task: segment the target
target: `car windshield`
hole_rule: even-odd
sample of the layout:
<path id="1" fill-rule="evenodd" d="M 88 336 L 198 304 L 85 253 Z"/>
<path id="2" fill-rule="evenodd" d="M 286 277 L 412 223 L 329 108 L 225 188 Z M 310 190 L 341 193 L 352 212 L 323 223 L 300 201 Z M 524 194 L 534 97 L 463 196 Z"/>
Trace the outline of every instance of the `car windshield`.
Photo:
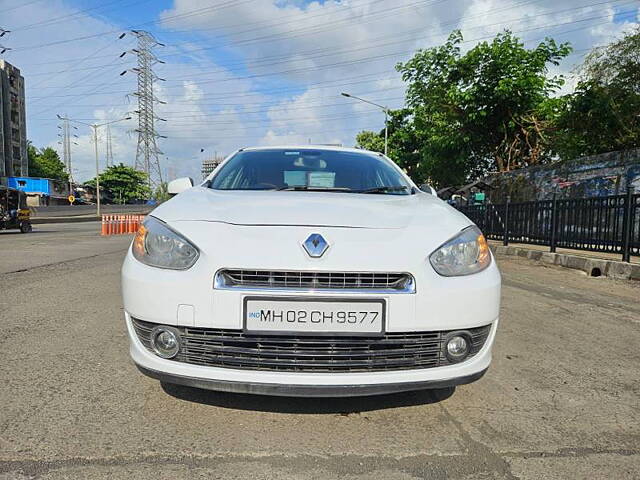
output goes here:
<path id="1" fill-rule="evenodd" d="M 373 153 L 332 150 L 306 149 L 267 149 L 240 152 L 222 166 L 210 182 L 210 188 L 220 190 L 299 190 L 406 195 L 412 193 L 412 189 L 400 172 L 384 158 Z"/>

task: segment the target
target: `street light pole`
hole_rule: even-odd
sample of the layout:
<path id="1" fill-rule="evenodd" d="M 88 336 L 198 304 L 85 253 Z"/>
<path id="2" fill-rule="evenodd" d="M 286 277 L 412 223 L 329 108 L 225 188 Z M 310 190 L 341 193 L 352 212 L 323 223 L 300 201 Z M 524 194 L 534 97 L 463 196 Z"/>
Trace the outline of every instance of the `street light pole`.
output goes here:
<path id="1" fill-rule="evenodd" d="M 373 105 L 379 108 L 384 112 L 385 116 L 385 134 L 384 153 L 386 157 L 388 153 L 388 115 L 389 111 L 388 107 L 384 106 L 368 100 L 352 95 L 348 93 L 342 92 L 341 94 L 342 96 L 355 99 L 365 103 Z"/>
<path id="2" fill-rule="evenodd" d="M 384 108 L 385 118 L 385 136 L 384 153 L 386 157 L 388 154 L 388 109 Z"/>
<path id="3" fill-rule="evenodd" d="M 98 138 L 98 128 L 131 119 L 131 117 L 129 116 L 116 120 L 99 124 L 95 123 L 91 124 L 76 120 L 71 119 L 57 115 L 61 119 L 91 127 L 93 130 L 94 147 L 95 155 L 96 179 L 96 215 L 100 217 L 101 211 L 100 187 L 99 172 Z"/>
<path id="4" fill-rule="evenodd" d="M 100 191 L 99 168 L 98 143 L 98 132 L 97 132 L 99 125 L 94 124 L 90 126 L 93 130 L 94 138 L 95 162 L 96 172 L 96 214 L 99 218 L 101 215 L 101 204 Z"/>

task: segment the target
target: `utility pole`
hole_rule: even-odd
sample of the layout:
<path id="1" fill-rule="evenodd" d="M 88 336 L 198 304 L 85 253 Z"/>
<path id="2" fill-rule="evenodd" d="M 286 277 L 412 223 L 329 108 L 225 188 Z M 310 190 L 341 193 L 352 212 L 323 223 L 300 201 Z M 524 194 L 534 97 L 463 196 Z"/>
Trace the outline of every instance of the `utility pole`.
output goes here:
<path id="1" fill-rule="evenodd" d="M 112 139 L 110 125 L 107 125 L 106 134 L 106 146 L 105 159 L 107 168 L 114 165 L 113 153 L 112 144 Z"/>
<path id="2" fill-rule="evenodd" d="M 137 91 L 132 94 L 138 98 L 138 109 L 134 111 L 138 116 L 138 128 L 134 131 L 138 132 L 138 140 L 135 164 L 135 169 L 144 172 L 147 176 L 150 195 L 162 184 L 162 175 L 159 157 L 163 152 L 158 149 L 156 139 L 167 137 L 158 134 L 155 128 L 155 121 L 167 121 L 155 115 L 153 106 L 157 103 L 166 103 L 155 97 L 153 85 L 156 80 L 164 81 L 153 72 L 153 66 L 164 62 L 158 59 L 152 51 L 156 46 L 165 46 L 156 40 L 149 32 L 138 30 L 132 30 L 133 35 L 137 38 L 137 48 L 121 54 L 121 58 L 127 53 L 132 53 L 137 56 L 138 66 L 132 69 L 123 71 L 120 75 L 124 75 L 129 70 L 137 75 Z"/>
<path id="3" fill-rule="evenodd" d="M 95 125 L 90 125 L 93 130 L 93 136 L 95 153 L 96 183 L 96 214 L 99 218 L 101 215 L 101 206 L 100 189 L 99 166 L 98 143 L 98 125 L 94 124 Z"/>
<path id="4" fill-rule="evenodd" d="M 70 133 L 72 132 L 72 128 L 77 130 L 77 127 L 70 125 L 70 120 L 66 115 L 63 117 L 57 116 L 63 123 L 58 127 L 63 131 L 59 136 L 61 137 L 61 141 L 63 152 L 63 162 L 68 173 L 69 179 L 68 178 L 69 188 L 69 195 L 73 195 L 73 172 L 72 165 L 71 144 L 77 145 L 77 143 L 73 142 L 72 137 L 77 137 L 77 135 Z"/>

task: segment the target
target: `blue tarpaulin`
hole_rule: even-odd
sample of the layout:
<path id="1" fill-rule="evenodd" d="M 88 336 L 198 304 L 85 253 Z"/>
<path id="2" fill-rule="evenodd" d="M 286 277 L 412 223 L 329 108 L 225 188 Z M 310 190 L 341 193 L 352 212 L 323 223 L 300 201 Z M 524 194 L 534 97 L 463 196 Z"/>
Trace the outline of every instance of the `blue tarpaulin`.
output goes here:
<path id="1" fill-rule="evenodd" d="M 51 184 L 50 179 L 44 178 L 16 177 L 8 177 L 8 186 L 29 193 L 39 193 L 45 195 L 51 195 Z"/>

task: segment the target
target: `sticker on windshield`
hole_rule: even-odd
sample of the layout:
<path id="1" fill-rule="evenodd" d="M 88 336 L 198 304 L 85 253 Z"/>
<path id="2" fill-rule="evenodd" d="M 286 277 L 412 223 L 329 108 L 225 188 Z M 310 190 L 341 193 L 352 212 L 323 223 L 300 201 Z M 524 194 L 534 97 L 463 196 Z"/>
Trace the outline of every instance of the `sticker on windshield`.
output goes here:
<path id="1" fill-rule="evenodd" d="M 322 187 L 331 188 L 335 187 L 335 180 L 336 172 L 309 172 L 308 177 L 308 185 L 315 187 Z"/>
<path id="2" fill-rule="evenodd" d="M 307 172 L 303 171 L 284 171 L 284 183 L 288 186 L 303 186 L 307 185 Z"/>

